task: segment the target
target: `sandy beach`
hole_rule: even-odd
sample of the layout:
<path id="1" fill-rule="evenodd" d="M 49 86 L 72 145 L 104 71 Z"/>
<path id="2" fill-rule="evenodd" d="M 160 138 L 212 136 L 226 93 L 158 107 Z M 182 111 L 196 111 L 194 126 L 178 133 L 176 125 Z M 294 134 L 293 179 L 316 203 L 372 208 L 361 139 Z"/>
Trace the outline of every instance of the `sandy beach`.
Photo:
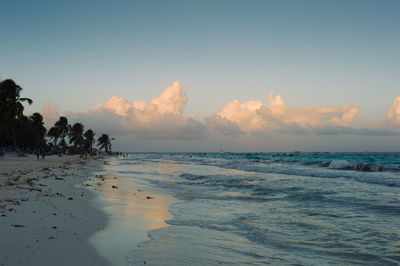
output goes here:
<path id="1" fill-rule="evenodd" d="M 93 207 L 90 203 L 95 196 L 93 191 L 77 186 L 92 177 L 94 172 L 102 169 L 103 160 L 96 158 L 84 161 L 77 156 L 48 156 L 45 160 L 37 161 L 36 156 L 18 157 L 7 153 L 6 160 L 0 160 L 0 265 L 108 265 L 109 263 L 97 253 L 88 240 L 91 235 L 105 227 L 108 219 L 106 213 Z"/>

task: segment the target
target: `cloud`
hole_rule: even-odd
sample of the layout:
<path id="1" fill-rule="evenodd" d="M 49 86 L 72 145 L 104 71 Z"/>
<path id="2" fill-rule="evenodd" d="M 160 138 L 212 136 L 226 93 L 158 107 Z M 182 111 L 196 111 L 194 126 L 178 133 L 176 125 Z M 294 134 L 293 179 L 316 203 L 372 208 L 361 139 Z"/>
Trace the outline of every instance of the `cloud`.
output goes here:
<path id="1" fill-rule="evenodd" d="M 51 105 L 50 103 L 46 102 L 45 101 L 43 108 L 40 113 L 42 114 L 45 124 L 46 127 L 49 128 L 53 126 L 55 122 L 59 119 L 60 115 L 59 112 L 60 106 L 56 104 L 57 105 Z"/>
<path id="2" fill-rule="evenodd" d="M 99 135 L 106 133 L 118 139 L 118 149 L 125 150 L 179 151 L 228 150 L 235 149 L 239 151 L 248 150 L 262 150 L 266 148 L 278 150 L 295 149 L 305 150 L 309 149 L 318 150 L 333 148 L 344 149 L 353 142 L 359 141 L 358 145 L 361 150 L 375 143 L 383 143 L 388 150 L 393 147 L 387 143 L 398 140 L 400 133 L 399 127 L 400 109 L 400 97 L 396 98 L 385 119 L 378 121 L 363 122 L 357 118 L 358 109 L 357 105 L 348 105 L 334 108 L 310 106 L 300 107 L 291 107 L 286 105 L 284 99 L 272 91 L 265 102 L 259 101 L 250 101 L 242 103 L 237 100 L 228 103 L 220 110 L 200 121 L 183 115 L 188 99 L 185 93 L 186 89 L 180 83 L 176 81 L 149 102 L 139 101 L 131 102 L 122 97 L 113 96 L 105 102 L 86 112 L 64 112 L 70 123 L 80 122 L 84 124 L 87 129 L 91 128 Z M 47 126 L 52 126 L 59 116 L 59 106 L 46 103 L 42 112 Z"/>
<path id="3" fill-rule="evenodd" d="M 156 115 L 171 115 L 182 116 L 182 114 L 187 102 L 187 97 L 185 93 L 185 88 L 177 81 L 175 81 L 172 86 L 170 86 L 164 90 L 160 96 L 152 99 L 150 105 L 142 101 L 137 101 L 130 103 L 123 98 L 119 98 L 116 96 L 111 97 L 106 103 L 98 105 L 94 110 L 108 110 L 121 116 L 128 116 L 132 113 L 136 113 L 137 116 L 142 116 L 143 121 L 150 121 Z"/>
<path id="4" fill-rule="evenodd" d="M 143 139 L 193 139 L 201 137 L 205 130 L 204 124 L 191 118 L 184 117 L 183 112 L 187 102 L 187 97 L 185 93 L 185 89 L 177 80 L 171 85 L 163 91 L 160 96 L 152 99 L 150 103 L 139 101 L 135 101 L 132 103 L 121 97 L 113 96 L 103 104 L 100 104 L 94 109 L 84 113 L 68 113 L 67 116 L 73 120 L 80 121 L 88 126 L 116 134 L 130 135 L 134 135 Z"/>
<path id="5" fill-rule="evenodd" d="M 328 126 L 332 127 L 336 126 L 341 127 L 350 127 L 356 119 L 356 115 L 359 108 L 355 105 L 348 105 L 336 108 L 318 107 L 311 106 L 307 107 L 290 107 L 285 105 L 283 98 L 279 95 L 274 95 L 273 90 L 268 97 L 267 105 L 259 101 L 252 101 L 241 103 L 237 100 L 227 104 L 220 111 L 215 113 L 206 121 L 219 132 L 237 130 L 237 128 L 243 133 L 247 135 L 258 131 L 278 131 L 287 130 L 297 132 L 302 134 L 308 132 L 312 132 L 309 129 Z"/>
<path id="6" fill-rule="evenodd" d="M 335 127 L 329 126 L 325 126 L 327 127 L 321 127 L 313 128 L 313 130 L 312 130 L 315 134 L 324 135 L 348 135 L 371 136 L 396 136 L 400 135 L 400 131 L 390 128 L 381 127 L 373 128 L 364 127 L 364 128 L 343 127 L 339 126 Z"/>
<path id="7" fill-rule="evenodd" d="M 226 136 L 230 136 L 232 137 L 237 136 L 245 134 L 244 133 L 239 127 L 236 123 L 229 120 L 216 114 L 213 114 L 212 116 L 205 119 L 205 120 L 208 125 L 212 125 L 213 128 L 219 133 Z"/>
<path id="8" fill-rule="evenodd" d="M 386 119 L 390 125 L 400 125 L 400 96 L 399 96 L 395 98 L 391 107 L 388 112 Z"/>

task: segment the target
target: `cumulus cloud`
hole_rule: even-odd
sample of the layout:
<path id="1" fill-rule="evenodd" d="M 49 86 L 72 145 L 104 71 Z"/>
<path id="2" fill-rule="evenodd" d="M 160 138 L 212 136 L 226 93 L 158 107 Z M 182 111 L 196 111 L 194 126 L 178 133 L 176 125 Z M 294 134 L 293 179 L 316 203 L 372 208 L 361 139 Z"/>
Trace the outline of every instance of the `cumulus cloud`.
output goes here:
<path id="1" fill-rule="evenodd" d="M 284 99 L 272 91 L 265 102 L 259 101 L 250 101 L 242 103 L 236 100 L 225 105 L 222 109 L 201 121 L 183 115 L 188 99 L 185 93 L 185 88 L 176 80 L 172 85 L 168 87 L 157 97 L 153 98 L 150 102 L 138 101 L 131 102 L 122 97 L 113 96 L 105 102 L 86 112 L 64 112 L 64 116 L 68 117 L 70 123 L 81 122 L 88 128 L 95 130 L 98 134 L 106 133 L 124 142 L 124 145 L 140 145 L 130 147 L 151 147 L 151 150 L 156 150 L 163 145 L 167 145 L 170 151 L 172 143 L 176 144 L 181 140 L 192 140 L 180 146 L 192 147 L 190 143 L 201 148 L 217 147 L 230 144 L 234 147 L 238 147 L 243 144 L 246 148 L 251 144 L 253 149 L 260 144 L 265 145 L 266 140 L 269 140 L 268 148 L 274 143 L 278 147 L 285 144 L 302 149 L 294 140 L 299 140 L 301 144 L 308 141 L 311 148 L 315 139 L 323 140 L 336 138 L 340 136 L 349 139 L 360 136 L 366 139 L 370 136 L 392 136 L 397 139 L 400 133 L 396 125 L 400 125 L 400 97 L 397 97 L 384 120 L 366 123 L 364 127 L 357 117 L 358 107 L 354 105 L 348 105 L 334 108 L 310 106 L 300 107 L 291 107 L 286 105 Z M 42 112 L 47 125 L 53 125 L 59 117 L 59 106 L 46 103 Z"/>
<path id="2" fill-rule="evenodd" d="M 141 113 L 142 116 L 150 116 L 146 118 L 142 117 L 144 121 L 150 121 L 154 115 L 159 115 L 170 114 L 180 116 L 182 116 L 182 114 L 187 102 L 187 97 L 185 93 L 185 88 L 177 81 L 175 81 L 172 86 L 170 86 L 164 90 L 160 96 L 152 99 L 150 105 L 142 101 L 137 101 L 130 103 L 122 97 L 120 98 L 116 96 L 111 97 L 106 103 L 98 105 L 94 110 L 108 110 L 121 116 L 129 116 L 129 113 Z"/>
<path id="3" fill-rule="evenodd" d="M 187 102 L 187 97 L 185 93 L 185 89 L 177 80 L 171 85 L 163 91 L 160 96 L 152 99 L 150 103 L 139 101 L 130 102 L 121 97 L 113 96 L 103 104 L 100 104 L 94 109 L 84 113 L 68 113 L 67 116 L 74 120 L 78 120 L 93 127 L 99 128 L 108 127 L 107 132 L 112 132 L 117 134 L 134 135 L 146 139 L 192 139 L 200 137 L 205 129 L 204 123 L 183 116 L 183 112 Z"/>
<path id="4" fill-rule="evenodd" d="M 311 106 L 307 107 L 292 107 L 286 106 L 283 98 L 279 95 L 274 95 L 273 90 L 270 94 L 266 103 L 259 101 L 252 101 L 241 103 L 237 100 L 227 104 L 220 111 L 213 114 L 207 121 L 212 126 L 219 131 L 228 131 L 240 129 L 241 133 L 248 134 L 253 132 L 269 130 L 276 130 L 280 131 L 285 129 L 301 133 L 307 132 L 307 129 L 330 126 L 350 127 L 355 120 L 359 108 L 355 105 L 348 105 L 336 108 L 318 107 Z"/>
<path id="5" fill-rule="evenodd" d="M 40 113 L 42 114 L 45 124 L 46 127 L 50 127 L 54 125 L 54 123 L 58 120 L 60 115 L 59 112 L 60 106 L 56 104 L 54 105 L 49 104 L 51 103 L 45 102 L 43 108 Z"/>
<path id="6" fill-rule="evenodd" d="M 400 125 L 400 96 L 399 96 L 397 97 L 396 97 L 390 109 L 389 110 L 386 118 L 389 123 L 393 125 Z"/>

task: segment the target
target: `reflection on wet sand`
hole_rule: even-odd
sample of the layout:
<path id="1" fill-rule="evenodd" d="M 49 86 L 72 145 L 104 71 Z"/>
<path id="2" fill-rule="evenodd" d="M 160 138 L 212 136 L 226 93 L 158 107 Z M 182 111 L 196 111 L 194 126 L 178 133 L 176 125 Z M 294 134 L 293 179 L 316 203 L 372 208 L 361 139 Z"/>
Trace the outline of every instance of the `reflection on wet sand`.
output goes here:
<path id="1" fill-rule="evenodd" d="M 110 217 L 109 223 L 105 229 L 95 234 L 91 239 L 91 243 L 109 260 L 112 265 L 127 265 L 126 256 L 141 242 L 148 240 L 147 232 L 162 227 L 168 226 L 164 221 L 172 218 L 172 216 L 168 211 L 170 204 L 176 201 L 173 197 L 170 192 L 156 187 L 135 183 L 135 179 L 130 176 L 125 176 L 122 174 L 116 175 L 112 165 L 107 166 L 105 173 L 99 173 L 107 177 L 99 193 L 99 198 L 93 203 L 102 206 L 104 210 Z M 176 169 L 158 167 L 152 171 L 162 172 L 177 171 Z M 121 171 L 121 165 L 117 170 Z"/>

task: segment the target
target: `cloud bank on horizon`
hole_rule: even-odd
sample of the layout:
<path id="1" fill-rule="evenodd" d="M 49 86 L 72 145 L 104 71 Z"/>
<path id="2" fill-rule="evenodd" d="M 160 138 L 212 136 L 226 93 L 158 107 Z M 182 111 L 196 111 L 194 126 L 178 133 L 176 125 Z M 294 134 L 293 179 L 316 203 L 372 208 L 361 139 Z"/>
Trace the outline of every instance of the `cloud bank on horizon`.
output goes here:
<path id="1" fill-rule="evenodd" d="M 122 97 L 113 96 L 103 104 L 98 104 L 95 108 L 82 113 L 67 112 L 63 113 L 73 122 L 81 122 L 94 130 L 107 132 L 111 134 L 148 140 L 164 140 L 168 139 L 181 140 L 192 140 L 216 136 L 222 136 L 226 138 L 250 138 L 254 136 L 281 135 L 342 135 L 395 136 L 400 135 L 400 96 L 395 99 L 387 114 L 386 118 L 381 121 L 362 121 L 357 115 L 359 108 L 353 104 L 334 108 L 310 106 L 298 107 L 286 106 L 283 98 L 271 91 L 265 103 L 261 101 L 250 101 L 242 103 L 237 100 L 228 103 L 220 110 L 201 121 L 183 115 L 188 99 L 185 93 L 186 89 L 177 80 L 172 85 L 165 89 L 160 96 L 153 98 L 150 103 L 139 101 L 130 102 Z M 46 103 L 42 113 L 50 126 L 59 118 L 59 106 Z"/>
<path id="2" fill-rule="evenodd" d="M 83 113 L 66 112 L 63 114 L 73 121 L 79 121 L 93 128 L 99 128 L 106 132 L 110 132 L 114 134 L 131 135 L 145 139 L 191 139 L 198 138 L 204 133 L 205 125 L 199 121 L 183 116 L 183 112 L 187 102 L 187 97 L 185 93 L 185 89 L 177 80 L 171 85 L 163 91 L 160 96 L 152 99 L 150 103 L 142 101 L 136 101 L 132 103 L 121 97 L 113 96 L 107 101 L 93 109 Z M 48 120 L 50 124 L 54 123 L 54 118 L 58 109 L 47 104 L 43 111 L 44 117 Z"/>

